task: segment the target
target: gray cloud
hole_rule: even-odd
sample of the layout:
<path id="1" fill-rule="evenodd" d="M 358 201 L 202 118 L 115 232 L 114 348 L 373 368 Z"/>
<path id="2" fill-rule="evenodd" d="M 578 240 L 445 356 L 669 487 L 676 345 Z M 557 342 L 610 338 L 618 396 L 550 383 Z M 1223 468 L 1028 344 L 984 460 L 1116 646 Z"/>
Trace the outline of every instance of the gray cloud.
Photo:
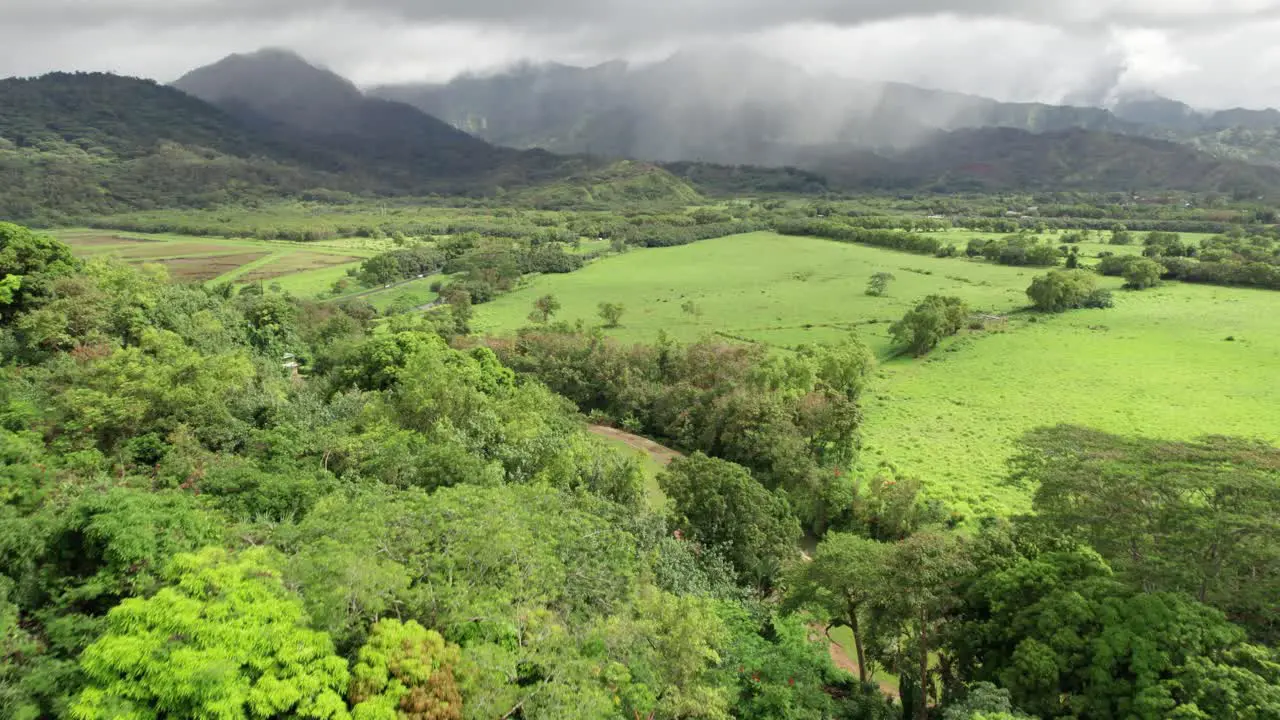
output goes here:
<path id="1" fill-rule="evenodd" d="M 653 58 L 685 45 L 717 41 L 741 42 L 814 70 L 869 78 L 898 80 L 1010 99 L 1056 101 L 1125 88 L 1150 88 L 1203 106 L 1280 104 L 1280 54 L 1271 48 L 1280 24 L 1280 0 L 917 0 L 178 0 L 0 0 L 0 75 L 33 74 L 55 69 L 102 69 L 167 79 L 229 53 L 267 45 L 288 46 L 363 83 L 444 79 L 467 69 L 490 69 L 524 58 L 587 63 L 616 57 Z"/>
<path id="2" fill-rule="evenodd" d="M 283 19 L 330 10 L 344 10 L 390 19 L 431 22 L 467 22 L 527 27 L 587 26 L 641 32 L 652 29 L 681 33 L 689 30 L 752 29 L 798 22 L 856 25 L 884 19 L 945 14 L 975 17 L 1003 17 L 1059 25 L 1119 24 L 1164 27 L 1272 17 L 1280 13 L 1280 3 L 1273 0 L 1052 0 L 1033 2 L 1018 0 L 428 0 L 222 0 L 6 0 L 3 15 L 12 22 L 123 20 L 162 24 L 183 21 L 215 21 L 228 18 Z"/>

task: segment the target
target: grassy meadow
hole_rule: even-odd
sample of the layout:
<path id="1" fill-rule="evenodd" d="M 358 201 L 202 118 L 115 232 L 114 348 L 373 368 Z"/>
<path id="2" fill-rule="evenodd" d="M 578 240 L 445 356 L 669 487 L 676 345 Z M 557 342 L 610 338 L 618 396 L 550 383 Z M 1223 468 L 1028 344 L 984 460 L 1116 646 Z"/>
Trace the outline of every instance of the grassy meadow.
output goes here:
<path id="1" fill-rule="evenodd" d="M 476 308 L 475 327 L 482 332 L 504 332 L 525 325 L 534 299 L 546 293 L 554 294 L 563 306 L 557 319 L 598 325 L 597 307 L 600 302 L 619 302 L 626 308 L 620 328 L 611 333 L 626 341 L 651 341 L 661 329 L 681 340 L 690 341 L 714 334 L 787 348 L 802 344 L 834 341 L 855 327 L 880 356 L 891 354 L 888 326 L 928 293 L 962 296 L 974 309 L 1002 313 L 1026 305 L 1025 288 L 1038 271 L 1027 268 L 1009 268 L 970 260 L 933 258 L 811 238 L 788 237 L 762 232 L 710 240 L 672 248 L 633 250 L 624 255 L 604 257 L 574 274 L 538 277 L 523 288 Z M 869 297 L 864 293 L 871 275 L 883 271 L 896 275 L 885 297 Z"/>
<path id="2" fill-rule="evenodd" d="M 781 350 L 802 343 L 831 341 L 855 326 L 882 361 L 867 399 L 862 471 L 873 475 L 887 463 L 893 473 L 925 479 L 932 494 L 971 516 L 1026 510 L 1028 491 L 1005 484 L 1005 465 L 1018 435 L 1040 425 L 1077 422 L 1109 431 L 1179 438 L 1218 433 L 1280 439 L 1280 335 L 1275 330 L 1280 311 L 1280 292 L 1171 283 L 1145 292 L 1116 291 L 1116 308 L 1044 316 L 1015 312 L 990 330 L 963 333 L 923 359 L 894 357 L 887 327 L 926 294 L 960 295 L 977 311 L 1008 313 L 1026 307 L 1025 287 L 1042 269 L 1006 267 L 961 259 L 937 259 L 821 240 L 758 233 L 604 258 L 574 274 L 538 277 L 526 287 L 477 309 L 476 324 L 481 331 L 500 332 L 523 326 L 534 298 L 551 292 L 563 303 L 558 319 L 599 324 L 595 308 L 602 300 L 626 305 L 621 328 L 610 332 L 623 341 L 651 340 L 662 330 L 684 341 L 714 335 L 766 343 Z M 881 270 L 897 276 L 885 298 L 865 296 L 866 280 Z M 1101 285 L 1118 288 L 1119 280 L 1100 278 Z"/>
<path id="3" fill-rule="evenodd" d="M 888 461 L 901 473 L 927 478 L 936 495 L 975 515 L 1026 507 L 1026 491 L 1001 483 L 1013 438 L 1032 427 L 1061 423 L 1083 424 L 1106 431 L 1175 438 L 1214 434 L 1253 436 L 1280 442 L 1280 336 L 1275 332 L 1280 293 L 1171 283 L 1146 292 L 1117 292 L 1115 309 L 1100 311 L 1079 311 L 1013 324 L 1007 332 L 964 336 L 924 360 L 897 359 L 884 364 L 868 401 L 863 464 L 869 468 Z"/>

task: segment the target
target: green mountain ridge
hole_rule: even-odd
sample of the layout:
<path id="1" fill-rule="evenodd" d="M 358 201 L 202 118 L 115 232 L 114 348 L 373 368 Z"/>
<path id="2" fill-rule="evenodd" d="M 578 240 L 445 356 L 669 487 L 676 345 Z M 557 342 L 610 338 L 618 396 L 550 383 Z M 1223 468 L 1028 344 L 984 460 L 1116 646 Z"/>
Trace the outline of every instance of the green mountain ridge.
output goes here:
<path id="1" fill-rule="evenodd" d="M 1238 197 L 1273 195 L 1280 186 L 1280 168 L 1249 164 L 1238 160 L 1222 159 L 1175 142 L 1076 129 L 1036 134 L 1007 128 L 982 128 L 941 134 L 913 149 L 887 158 L 870 157 L 865 153 L 816 152 L 802 163 L 827 177 L 834 184 L 886 188 L 922 188 L 942 192 L 1010 190 L 1173 191 L 1228 193 Z"/>
<path id="2" fill-rule="evenodd" d="M 304 196 L 338 199 L 340 195 L 490 194 L 506 189 L 578 183 L 593 187 L 595 193 L 628 195 L 627 185 L 662 171 L 648 165 L 613 171 L 603 160 L 497 148 L 457 131 L 409 107 L 380 100 L 360 101 L 342 120 L 354 123 L 344 132 L 307 132 L 233 98 L 218 107 L 177 89 L 146 80 L 99 73 L 56 73 L 37 78 L 0 80 L 0 210 L 0 218 L 54 224 L 124 211 L 163 208 L 204 208 Z M 686 202 L 697 192 L 670 175 L 641 195 L 653 201 Z"/>
<path id="3" fill-rule="evenodd" d="M 1243 196 L 1280 194 L 1280 170 L 1247 164 L 1244 146 L 1268 147 L 1280 157 L 1278 131 L 1219 131 L 1203 152 L 1184 144 L 1096 129 L 1072 129 L 1067 117 L 1039 106 L 965 106 L 972 117 L 991 117 L 992 107 L 1039 129 L 991 128 L 942 132 L 925 127 L 955 98 L 905 86 L 884 94 L 876 109 L 887 132 L 876 147 L 860 148 L 856 142 L 805 144 L 803 128 L 777 124 L 767 108 L 734 119 L 735 132 L 698 118 L 705 108 L 668 97 L 666 108 L 682 119 L 678 126 L 650 125 L 614 106 L 579 119 L 579 128 L 604 146 L 630 140 L 668 148 L 655 159 L 692 153 L 693 160 L 618 162 L 627 155 L 564 155 L 494 146 L 404 103 L 365 96 L 348 81 L 284 51 L 267 51 L 229 58 L 188 74 L 173 87 L 108 74 L 64 73 L 0 81 L 0 217 L 50 225 L 135 210 L 255 204 L 286 198 L 348 199 L 356 196 L 495 195 L 514 193 L 513 201 L 548 207 L 697 203 L 702 194 L 817 193 L 885 189 L 920 191 L 1049 189 L 1218 191 Z M 630 70 L 612 63 L 589 70 L 593 82 L 606 90 Z M 715 72 L 679 81 L 677 64 L 653 70 L 665 83 L 710 83 Z M 582 79 L 578 69 L 527 68 L 534 78 L 547 73 L 574 86 Z M 933 109 L 913 125 L 887 121 L 929 103 Z M 543 110 L 553 121 L 573 108 L 558 99 Z M 1106 116 L 1091 112 L 1081 118 L 1108 127 Z M 785 73 L 785 66 L 763 64 L 755 71 Z M 602 120 L 612 113 L 626 121 L 620 125 Z M 737 149 L 745 148 L 749 162 L 737 161 Z M 738 99 L 750 103 L 760 99 L 746 92 Z"/>

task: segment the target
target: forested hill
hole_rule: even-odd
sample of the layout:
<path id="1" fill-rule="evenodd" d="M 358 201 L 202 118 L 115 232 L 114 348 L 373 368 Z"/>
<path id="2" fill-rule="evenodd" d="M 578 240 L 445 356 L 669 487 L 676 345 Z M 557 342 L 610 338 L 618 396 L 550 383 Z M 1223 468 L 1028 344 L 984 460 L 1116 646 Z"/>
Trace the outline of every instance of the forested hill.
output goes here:
<path id="1" fill-rule="evenodd" d="M 54 73 L 37 78 L 0 80 L 0 133 L 15 146 L 27 148 L 47 148 L 59 142 L 68 142 L 100 157 L 108 152 L 123 159 L 149 154 L 159 141 L 168 141 L 240 156 L 280 154 L 282 145 L 269 143 L 263 137 L 246 133 L 229 114 L 181 91 L 151 81 L 100 73 Z"/>
<path id="2" fill-rule="evenodd" d="M 1083 130 L 1071 130 L 1039 134 L 1005 128 L 987 128 L 939 134 L 915 148 L 885 157 L 863 152 L 813 148 L 800 158 L 800 164 L 826 176 L 833 185 L 846 187 L 927 189 L 942 192 L 1005 190 L 1060 190 L 1121 191 L 1148 190 L 1217 191 L 1245 198 L 1273 194 L 1280 188 L 1280 169 L 1218 158 L 1186 146 L 1168 141 Z"/>
<path id="3" fill-rule="evenodd" d="M 343 159 L 334 154 L 276 140 L 266 133 L 248 132 L 227 113 L 179 91 L 149 81 L 103 74 L 57 74 L 31 79 L 8 79 L 0 82 L 0 217 L 52 222 L 63 218 L 150 207 L 202 207 L 285 195 L 317 187 L 353 187 L 355 180 L 338 174 L 347 169 Z"/>
<path id="4" fill-rule="evenodd" d="M 210 207 L 292 197 L 339 199 L 345 194 L 425 195 L 429 193 L 488 195 L 503 189 L 537 186 L 539 196 L 562 194 L 559 188 L 593 188 L 586 196 L 620 197 L 628 200 L 686 202 L 697 193 L 669 174 L 646 164 L 616 165 L 600 160 L 497 148 L 448 127 L 408 106 L 377 100 L 359 103 L 345 114 L 330 114 L 330 123 L 349 122 L 346 130 L 333 126 L 330 132 L 307 131 L 292 124 L 300 119 L 270 116 L 240 100 L 228 100 L 222 108 L 156 82 L 107 74 L 57 73 L 38 78 L 0 80 L 0 218 L 56 223 L 131 209 Z"/>

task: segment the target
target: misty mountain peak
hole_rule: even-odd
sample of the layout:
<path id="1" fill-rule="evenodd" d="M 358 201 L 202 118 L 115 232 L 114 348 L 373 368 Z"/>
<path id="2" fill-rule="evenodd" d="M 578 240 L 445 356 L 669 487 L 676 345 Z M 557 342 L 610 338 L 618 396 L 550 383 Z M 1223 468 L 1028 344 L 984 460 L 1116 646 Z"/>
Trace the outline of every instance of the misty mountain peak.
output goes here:
<path id="1" fill-rule="evenodd" d="M 691 73 L 718 81 L 724 81 L 730 78 L 743 79 L 793 78 L 808 75 L 802 69 L 785 61 L 740 45 L 728 44 L 711 44 L 682 49 L 665 59 L 650 66 L 650 71 L 665 72 L 680 75 Z"/>
<path id="2" fill-rule="evenodd" d="M 334 72 L 314 66 L 293 51 L 276 48 L 266 48 L 252 53 L 234 54 L 214 63 L 189 72 L 174 83 L 175 87 L 208 102 L 246 107 L 256 113 L 305 127 L 311 124 L 307 119 L 325 112 L 330 112 L 362 102 L 364 97 L 355 85 Z"/>
<path id="3" fill-rule="evenodd" d="M 1184 103 L 1170 99 L 1148 90 L 1127 93 L 1119 97 L 1111 109 L 1117 117 L 1130 122 L 1175 129 L 1188 129 L 1196 127 L 1200 121 L 1199 113 Z"/>

